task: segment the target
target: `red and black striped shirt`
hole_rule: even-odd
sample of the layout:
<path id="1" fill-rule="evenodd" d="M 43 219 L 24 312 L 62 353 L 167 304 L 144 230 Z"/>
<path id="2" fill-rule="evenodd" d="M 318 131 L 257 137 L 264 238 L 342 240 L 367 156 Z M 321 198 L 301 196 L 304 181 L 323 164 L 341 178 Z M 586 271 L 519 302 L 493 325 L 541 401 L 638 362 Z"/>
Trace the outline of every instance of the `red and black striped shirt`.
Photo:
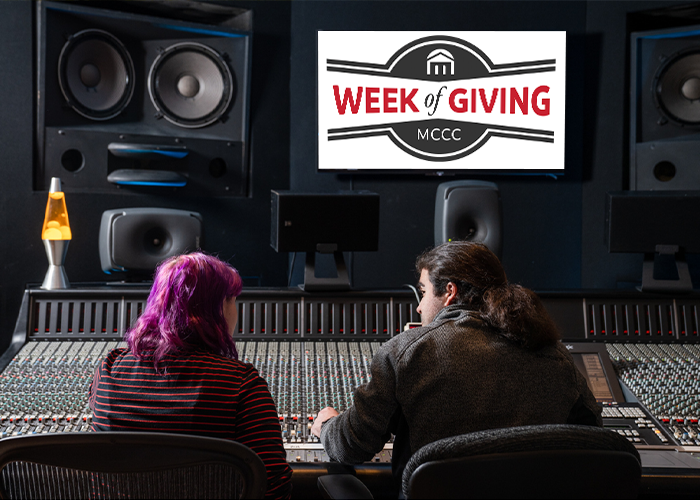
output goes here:
<path id="1" fill-rule="evenodd" d="M 290 498 L 292 469 L 286 461 L 277 412 L 266 382 L 261 378 L 253 365 L 203 351 L 179 355 L 167 355 L 160 365 L 167 371 L 163 376 L 157 373 L 151 359 L 139 360 L 126 348 L 112 350 L 99 366 L 90 389 L 90 405 L 93 410 L 93 431 L 145 431 L 190 434 L 234 440 L 247 446 L 256 452 L 266 466 L 268 477 L 266 498 Z"/>

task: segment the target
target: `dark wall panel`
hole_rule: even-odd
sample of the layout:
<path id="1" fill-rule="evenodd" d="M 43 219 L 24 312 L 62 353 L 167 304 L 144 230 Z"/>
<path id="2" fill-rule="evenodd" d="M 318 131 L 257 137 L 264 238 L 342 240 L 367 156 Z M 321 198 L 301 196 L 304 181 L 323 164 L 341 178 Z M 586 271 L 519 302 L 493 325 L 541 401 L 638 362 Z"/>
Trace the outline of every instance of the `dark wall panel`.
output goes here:
<path id="1" fill-rule="evenodd" d="M 33 3 L 23 1 L 12 1 L 0 3 L 0 86 L 5 94 L 0 111 L 0 150 L 2 154 L 2 173 L 0 177 L 0 253 L 2 274 L 0 280 L 0 349 L 5 350 L 11 337 L 11 330 L 19 310 L 23 284 L 29 279 L 28 275 L 37 264 L 46 271 L 47 264 L 41 240 L 41 225 L 43 221 L 43 208 L 39 209 L 36 200 L 42 199 L 46 204 L 46 195 L 36 196 L 31 192 L 32 180 L 33 116 L 33 80 L 32 23 Z M 42 259 L 34 263 L 32 257 L 37 255 Z"/>
<path id="2" fill-rule="evenodd" d="M 585 148 L 585 158 L 582 188 L 582 288 L 629 288 L 641 283 L 642 254 L 609 254 L 605 241 L 605 201 L 607 192 L 629 188 L 628 148 L 629 140 L 629 31 L 641 28 L 647 30 L 665 28 L 663 16 L 649 15 L 645 24 L 630 25 L 630 19 L 640 17 L 639 12 L 671 7 L 689 2 L 664 2 L 660 1 L 638 2 L 629 1 L 603 2 L 592 1 L 587 3 L 585 73 L 585 131 L 583 137 Z M 688 258 L 696 287 L 700 285 L 700 255 L 692 255 Z M 675 22 L 697 24 L 698 20 L 678 17 Z M 682 216 L 698 218 L 700 214 L 678 214 Z"/>
<path id="3" fill-rule="evenodd" d="M 585 2 L 367 2 L 334 2 L 294 2 L 292 8 L 291 132 L 291 187 L 296 190 L 321 191 L 343 189 L 368 189 L 381 194 L 381 213 L 379 253 L 355 253 L 353 274 L 355 287 L 393 287 L 415 282 L 413 264 L 417 255 L 433 243 L 433 222 L 436 187 L 439 183 L 456 177 L 439 178 L 413 175 L 401 176 L 353 176 L 316 172 L 316 30 L 564 30 L 568 32 L 567 67 L 567 96 L 583 95 Z M 504 219 L 504 239 L 503 262 L 510 279 L 532 288 L 578 288 L 581 282 L 581 190 L 583 101 L 575 97 L 567 100 L 566 175 L 559 179 L 519 176 L 486 178 L 498 184 L 502 195 Z"/>
<path id="4" fill-rule="evenodd" d="M 229 2 L 254 11 L 251 111 L 251 197 L 245 199 L 205 198 L 180 198 L 167 191 L 151 195 L 109 195 L 73 194 L 66 199 L 74 235 L 65 266 L 72 282 L 108 280 L 101 271 L 96 237 L 102 210 L 120 207 L 157 206 L 197 210 L 205 217 L 206 248 L 231 261 L 252 284 L 285 286 L 289 256 L 275 253 L 269 246 L 270 189 L 293 189 L 297 191 L 331 191 L 341 189 L 368 189 L 381 194 L 381 219 L 379 253 L 355 253 L 352 258 L 355 287 L 384 288 L 415 282 L 413 266 L 416 255 L 433 244 L 434 201 L 437 184 L 456 177 L 342 175 L 316 172 L 316 30 L 567 30 L 567 83 L 566 176 L 556 179 L 541 177 L 479 177 L 497 182 L 503 199 L 504 227 L 503 261 L 511 280 L 539 290 L 558 288 L 614 288 L 641 279 L 641 255 L 609 254 L 604 242 L 605 192 L 627 188 L 627 56 L 630 13 L 682 2 L 570 2 L 433 1 Z M 25 284 L 41 282 L 48 265 L 39 236 L 47 193 L 32 191 L 35 82 L 33 2 L 22 0 L 0 1 L 0 86 L 6 96 L 0 111 L 0 145 L 3 155 L 0 182 L 0 257 L 0 351 L 8 343 Z"/>
<path id="5" fill-rule="evenodd" d="M 102 273 L 99 259 L 97 237 L 102 211 L 113 208 L 149 206 L 195 210 L 202 214 L 205 226 L 205 249 L 231 262 L 245 276 L 252 277 L 245 283 L 275 286 L 286 283 L 287 256 L 276 254 L 269 245 L 270 189 L 289 189 L 289 86 L 290 4 L 286 2 L 236 2 L 237 6 L 252 9 L 254 21 L 251 106 L 250 110 L 251 174 L 252 197 L 242 199 L 181 197 L 169 190 L 150 194 L 96 195 L 88 193 L 69 194 L 66 201 L 73 234 L 66 260 L 66 270 L 71 283 L 104 281 L 114 279 Z M 48 265 L 40 235 L 48 193 L 32 191 L 34 92 L 34 2 L 17 0 L 0 2 L 0 86 L 6 94 L 0 117 L 0 149 L 3 153 L 0 187 L 2 276 L 0 280 L 0 351 L 9 341 L 26 283 L 41 283 Z"/>

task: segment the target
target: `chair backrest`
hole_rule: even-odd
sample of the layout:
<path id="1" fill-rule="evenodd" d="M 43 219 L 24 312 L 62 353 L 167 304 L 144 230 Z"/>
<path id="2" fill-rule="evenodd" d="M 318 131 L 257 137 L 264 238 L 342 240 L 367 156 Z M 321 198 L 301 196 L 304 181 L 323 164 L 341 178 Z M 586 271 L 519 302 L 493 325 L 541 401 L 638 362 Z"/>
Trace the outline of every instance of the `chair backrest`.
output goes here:
<path id="1" fill-rule="evenodd" d="M 257 454 L 243 444 L 221 439 L 177 434 L 134 432 L 92 432 L 31 435 L 0 440 L 0 495 L 4 498 L 65 498 L 69 499 L 108 498 L 262 498 L 266 489 L 266 469 Z"/>
<path id="2" fill-rule="evenodd" d="M 618 434 L 599 427 L 572 425 L 540 425 L 488 430 L 443 439 L 422 447 L 410 459 L 403 473 L 403 493 L 408 498 L 637 498 L 641 477 L 641 468 L 639 454 L 631 443 Z"/>

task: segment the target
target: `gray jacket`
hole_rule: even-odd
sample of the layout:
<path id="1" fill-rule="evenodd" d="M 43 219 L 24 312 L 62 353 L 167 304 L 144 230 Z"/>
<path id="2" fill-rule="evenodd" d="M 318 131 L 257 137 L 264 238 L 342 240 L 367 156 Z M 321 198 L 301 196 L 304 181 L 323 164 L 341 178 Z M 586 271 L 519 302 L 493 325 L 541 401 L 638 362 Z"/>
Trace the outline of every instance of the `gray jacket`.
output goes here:
<path id="1" fill-rule="evenodd" d="M 324 423 L 321 434 L 322 444 L 330 457 L 344 463 L 359 463 L 369 460 L 382 449 L 392 433 L 396 435 L 392 462 L 398 479 L 411 454 L 427 444 L 442 438 L 487 429 L 526 425 L 568 423 L 602 425 L 601 411 L 588 387 L 585 379 L 575 366 L 572 357 L 561 343 L 535 351 L 528 351 L 501 337 L 481 320 L 478 313 L 459 306 L 449 306 L 440 311 L 430 325 L 401 333 L 383 345 L 371 362 L 371 381 L 355 390 L 354 405 L 342 414 Z"/>

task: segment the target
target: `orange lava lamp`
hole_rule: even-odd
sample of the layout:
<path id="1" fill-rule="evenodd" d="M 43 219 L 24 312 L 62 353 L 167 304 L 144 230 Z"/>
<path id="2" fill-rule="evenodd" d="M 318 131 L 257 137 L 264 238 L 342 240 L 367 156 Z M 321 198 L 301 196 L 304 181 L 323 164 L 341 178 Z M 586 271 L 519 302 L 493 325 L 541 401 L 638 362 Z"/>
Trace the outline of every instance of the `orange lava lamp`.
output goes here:
<path id="1" fill-rule="evenodd" d="M 54 177 L 51 182 L 42 231 L 42 237 L 49 262 L 49 268 L 41 287 L 43 289 L 64 289 L 70 286 L 64 266 L 68 245 L 72 237 L 65 201 L 65 197 L 62 191 L 60 178 Z"/>

